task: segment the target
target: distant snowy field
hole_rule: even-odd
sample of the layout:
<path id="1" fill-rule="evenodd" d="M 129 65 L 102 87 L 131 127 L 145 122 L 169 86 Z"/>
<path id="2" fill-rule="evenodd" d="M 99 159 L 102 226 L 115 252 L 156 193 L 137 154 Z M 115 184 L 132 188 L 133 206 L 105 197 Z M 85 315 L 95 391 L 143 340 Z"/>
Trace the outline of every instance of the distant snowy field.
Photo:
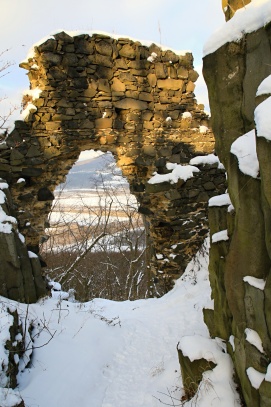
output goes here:
<path id="1" fill-rule="evenodd" d="M 103 208 L 108 207 L 110 202 L 112 211 L 120 210 L 128 204 L 137 207 L 136 198 L 130 194 L 128 182 L 122 176 L 121 170 L 117 167 L 113 155 L 110 153 L 105 154 L 99 151 L 89 150 L 81 153 L 78 160 L 67 175 L 65 183 L 57 187 L 54 194 L 53 210 L 50 215 L 50 224 L 55 224 L 62 221 L 67 222 L 75 222 L 82 224 L 94 219 L 95 217 L 88 208 Z M 118 213 L 118 220 L 125 215 Z M 114 222 L 114 213 L 109 219 Z"/>
<path id="2" fill-rule="evenodd" d="M 111 153 L 103 153 L 100 151 L 88 150 L 81 153 L 77 161 L 68 173 L 65 184 L 61 184 L 57 189 L 57 191 L 64 189 L 68 191 L 81 190 L 90 190 L 103 189 L 106 187 L 120 186 L 128 188 L 128 183 L 122 176 L 122 172 L 117 166 L 114 158 Z"/>
<path id="3" fill-rule="evenodd" d="M 86 224 L 98 217 L 93 213 L 93 216 L 88 208 L 107 208 L 111 199 L 102 191 L 88 190 L 90 191 L 78 190 L 74 190 L 72 191 L 63 191 L 59 197 L 56 194 L 56 199 L 54 202 L 55 206 L 50 215 L 50 224 L 52 225 L 63 221 L 68 222 L 75 222 L 79 224 Z M 124 190 L 122 188 L 119 192 L 115 192 L 112 197 L 112 204 L 111 209 L 113 214 L 117 210 L 119 211 L 128 204 L 137 207 L 136 198 L 130 194 L 128 189 Z M 125 218 L 125 212 L 119 213 L 117 219 Z M 110 216 L 110 221 L 114 221 L 116 217 L 113 215 Z"/>
<path id="4" fill-rule="evenodd" d="M 35 328 L 33 332 L 35 339 L 31 365 L 27 367 L 20 361 L 19 387 L 16 391 L 3 389 L 0 395 L 0 406 L 9 407 L 11 398 L 22 396 L 27 407 L 129 407 L 160 407 L 164 405 L 193 407 L 236 407 L 240 405 L 232 378 L 232 367 L 230 358 L 224 351 L 225 346 L 222 341 L 209 339 L 208 330 L 203 321 L 202 308 L 212 308 L 208 275 L 208 254 L 205 250 L 191 262 L 182 278 L 177 281 L 174 289 L 162 298 L 120 302 L 97 299 L 83 304 L 53 299 L 45 299 L 37 304 L 30 304 L 28 311 L 28 320 L 34 321 Z M 176 347 L 180 341 L 185 351 L 189 351 L 191 360 L 196 359 L 205 353 L 217 364 L 213 371 L 206 372 L 203 383 L 193 400 L 181 405 L 180 400 L 183 394 L 182 383 Z M 16 307 L 23 320 L 26 314 L 26 305 L 2 299 L 4 305 L 10 304 Z M 7 327 L 0 332 L 2 351 L 7 334 Z M 1 321 L 5 315 L 3 304 L 1 314 Z M 191 344 L 187 349 L 187 342 Z"/>

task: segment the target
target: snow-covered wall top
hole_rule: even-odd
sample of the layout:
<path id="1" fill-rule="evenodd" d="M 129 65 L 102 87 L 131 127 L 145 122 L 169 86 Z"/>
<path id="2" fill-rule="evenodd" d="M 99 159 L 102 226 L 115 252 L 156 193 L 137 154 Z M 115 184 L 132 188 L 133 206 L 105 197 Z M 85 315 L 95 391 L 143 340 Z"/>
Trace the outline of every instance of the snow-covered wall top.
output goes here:
<path id="1" fill-rule="evenodd" d="M 270 0 L 254 0 L 243 8 L 237 10 L 233 17 L 211 36 L 207 41 L 204 46 L 203 51 L 204 56 L 214 52 L 223 45 L 228 42 L 232 42 L 239 41 L 245 33 L 250 33 L 268 24 L 271 20 L 271 4 Z"/>
<path id="2" fill-rule="evenodd" d="M 108 33 L 109 32 L 95 30 L 95 31 L 89 30 L 91 31 L 81 31 L 77 30 L 73 31 L 69 31 L 60 29 L 56 31 L 34 43 L 29 50 L 26 58 L 23 62 L 27 61 L 29 58 L 33 58 L 35 52 L 35 48 L 47 41 L 49 39 L 54 39 L 54 35 L 59 33 L 64 32 L 71 37 L 82 35 L 87 35 L 90 37 L 100 35 L 116 39 L 117 40 L 125 38 L 133 42 L 137 42 L 149 48 L 154 42 L 147 40 L 142 40 L 127 36 L 127 35 L 116 34 Z M 191 53 L 191 50 L 176 50 L 172 48 L 165 45 L 160 44 L 159 46 L 162 51 L 166 51 L 169 50 L 173 52 L 178 55 L 183 56 L 188 53 Z"/>

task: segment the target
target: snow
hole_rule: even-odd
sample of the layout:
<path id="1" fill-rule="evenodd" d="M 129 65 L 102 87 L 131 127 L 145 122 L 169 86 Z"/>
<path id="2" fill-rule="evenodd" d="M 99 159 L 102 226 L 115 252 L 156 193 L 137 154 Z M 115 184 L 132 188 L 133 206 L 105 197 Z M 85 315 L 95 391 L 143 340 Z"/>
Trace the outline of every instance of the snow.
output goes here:
<path id="1" fill-rule="evenodd" d="M 164 182 L 169 182 L 172 184 L 177 183 L 179 179 L 181 179 L 185 181 L 188 179 L 193 177 L 193 173 L 195 172 L 199 172 L 199 169 L 197 167 L 189 165 L 182 165 L 170 163 L 166 163 L 168 164 L 166 165 L 168 170 L 172 170 L 172 172 L 168 174 L 158 174 L 155 172 L 152 178 L 149 179 L 148 183 L 151 184 L 156 184 Z"/>
<path id="2" fill-rule="evenodd" d="M 23 120 L 27 120 L 27 119 L 31 113 L 35 112 L 36 110 L 37 112 L 37 107 L 31 103 L 28 103 L 25 109 L 22 111 L 21 116 Z"/>
<path id="3" fill-rule="evenodd" d="M 147 58 L 148 61 L 153 63 L 157 57 L 157 54 L 154 52 L 150 53 L 152 54 Z"/>
<path id="4" fill-rule="evenodd" d="M 5 193 L 1 190 L 0 191 L 0 204 L 4 204 L 6 199 L 6 197 Z"/>
<path id="5" fill-rule="evenodd" d="M 262 346 L 262 341 L 259 335 L 255 330 L 248 328 L 245 329 L 246 338 L 247 342 L 248 342 L 254 346 L 262 353 L 264 353 L 263 344 Z"/>
<path id="6" fill-rule="evenodd" d="M 0 232 L 7 234 L 11 233 L 12 231 L 13 224 L 16 224 L 17 222 L 15 218 L 6 214 L 1 205 L 5 203 L 6 197 L 5 193 L 0 189 Z M 2 185 L 2 189 L 4 189 L 8 187 L 9 186 L 5 183 L 1 183 Z"/>
<path id="7" fill-rule="evenodd" d="M 182 337 L 177 348 L 181 350 L 183 355 L 189 358 L 191 362 L 202 359 L 213 362 L 213 363 L 217 364 L 217 353 L 220 357 L 221 349 L 218 343 L 213 339 L 207 337 L 203 337 L 198 335 L 191 336 L 186 336 Z M 224 350 L 224 345 L 223 348 Z"/>
<path id="8" fill-rule="evenodd" d="M 252 386 L 253 387 L 256 389 L 259 389 L 260 386 L 265 377 L 265 374 L 261 373 L 252 367 L 250 367 L 246 369 L 247 375 L 249 379 Z"/>
<path id="9" fill-rule="evenodd" d="M 38 258 L 38 257 L 34 252 L 30 251 L 28 251 L 28 254 L 29 258 Z"/>
<path id="10" fill-rule="evenodd" d="M 202 134 L 206 134 L 209 130 L 210 129 L 206 126 L 202 125 L 198 128 L 200 129 L 200 133 Z"/>
<path id="11" fill-rule="evenodd" d="M 57 291 L 61 291 L 61 284 L 57 282 L 53 281 L 51 281 L 47 284 L 54 290 Z"/>
<path id="12" fill-rule="evenodd" d="M 8 367 L 9 352 L 5 347 L 6 341 L 10 340 L 10 327 L 13 325 L 14 319 L 10 312 L 14 312 L 16 309 L 20 315 L 20 304 L 8 300 L 3 297 L 0 297 L 0 361 L 1 365 L 0 376 L 0 407 L 12 407 L 19 404 L 22 400 L 18 389 L 13 390 L 9 388 L 9 365 Z M 17 341 L 24 342 L 20 345 L 27 347 L 30 343 L 31 340 L 28 333 L 29 324 L 27 320 L 22 328 L 25 332 L 24 339 L 21 334 L 17 334 L 15 338 Z M 23 363 L 24 367 L 29 361 L 29 353 L 33 352 L 27 349 L 24 354 L 24 360 L 19 360 L 19 355 L 15 353 L 14 358 L 15 363 L 20 364 L 19 369 Z M 22 320 L 19 320 L 19 325 L 22 324 Z M 22 305 L 25 309 L 25 304 Z"/>
<path id="13" fill-rule="evenodd" d="M 7 215 L 1 205 L 5 204 L 6 200 L 6 196 L 2 189 L 6 189 L 8 188 L 8 184 L 4 182 L 0 182 L 0 233 L 3 233 L 8 234 L 12 232 L 13 225 L 17 225 L 17 221 L 14 217 Z"/>
<path id="14" fill-rule="evenodd" d="M 238 138 L 232 143 L 230 152 L 236 156 L 238 160 L 239 169 L 245 174 L 250 176 L 254 178 L 258 178 L 259 172 L 259 163 L 257 155 L 256 146 L 256 140 L 255 131 L 254 129 L 249 132 L 243 135 Z"/>
<path id="15" fill-rule="evenodd" d="M 177 348 L 181 349 L 184 355 L 188 357 L 191 361 L 202 359 L 213 362 L 216 365 L 213 370 L 208 370 L 203 373 L 202 385 L 194 398 L 184 405 L 188 407 L 197 406 L 204 406 L 202 407 L 212 406 L 227 407 L 237 405 L 234 403 L 238 403 L 238 397 L 236 393 L 232 391 L 234 385 L 232 375 L 232 362 L 230 357 L 226 352 L 226 348 L 224 343 L 220 338 L 211 339 L 197 335 L 182 337 Z M 219 403 L 217 403 L 217 398 L 219 399 Z"/>
<path id="16" fill-rule="evenodd" d="M 66 292 L 61 290 L 62 291 L 56 291 L 52 290 L 51 293 L 52 299 L 63 300 L 67 300 L 69 297 L 69 293 Z"/>
<path id="17" fill-rule="evenodd" d="M 99 151 L 90 150 L 86 150 L 81 152 L 76 163 L 89 160 L 94 159 L 104 154 L 103 152 Z"/>
<path id="18" fill-rule="evenodd" d="M 207 155 L 201 156 L 197 156 L 190 160 L 190 165 L 212 165 L 217 163 L 220 164 L 219 158 L 215 155 L 213 154 L 209 154 Z"/>
<path id="19" fill-rule="evenodd" d="M 14 362 L 17 364 L 19 364 L 19 358 L 18 354 L 14 354 Z"/>
<path id="20" fill-rule="evenodd" d="M 235 344 L 234 339 L 235 339 L 233 335 L 232 334 L 229 338 L 229 342 L 231 345 L 234 352 L 235 350 Z"/>
<path id="21" fill-rule="evenodd" d="M 16 335 L 15 338 L 16 341 L 21 341 L 23 338 L 21 334 L 20 333 Z"/>
<path id="22" fill-rule="evenodd" d="M 0 233 L 2 233 L 7 234 L 12 233 L 12 225 L 8 223 L 0 223 Z M 1 212 L 0 215 L 1 217 Z"/>
<path id="23" fill-rule="evenodd" d="M 31 96 L 33 101 L 39 98 L 41 93 L 42 93 L 42 90 L 37 87 L 38 88 L 32 89 L 28 89 L 23 91 L 23 95 L 28 96 L 26 95 Z"/>
<path id="24" fill-rule="evenodd" d="M 252 286 L 261 290 L 264 290 L 266 282 L 265 280 L 261 279 L 251 276 L 245 276 L 244 278 L 243 276 L 243 281 L 246 282 Z"/>
<path id="25" fill-rule="evenodd" d="M 0 334 L 0 361 L 1 365 L 0 376 L 0 388 L 6 386 L 8 383 L 6 375 L 6 372 L 8 368 L 8 353 L 5 348 L 5 344 L 7 340 L 10 340 L 10 330 L 9 332 L 10 327 L 13 323 L 13 316 L 9 313 L 7 312 L 7 308 L 5 304 L 2 303 L 0 309 L 0 325 L 1 329 Z"/>
<path id="26" fill-rule="evenodd" d="M 264 26 L 271 21 L 271 4 L 270 0 L 254 0 L 243 8 L 237 10 L 233 17 L 225 24 L 219 29 L 215 32 L 212 35 L 204 45 L 203 54 L 205 56 L 214 52 L 219 48 L 228 42 L 235 42 L 239 41 L 243 37 L 245 33 L 250 33 Z"/>
<path id="27" fill-rule="evenodd" d="M 25 182 L 25 179 L 24 178 L 20 178 L 17 180 L 17 184 Z"/>
<path id="28" fill-rule="evenodd" d="M 256 93 L 256 96 L 264 95 L 269 94 L 271 94 L 271 75 L 270 75 L 264 79 L 259 86 Z"/>
<path id="29" fill-rule="evenodd" d="M 12 389 L 4 388 L 0 388 L 0 406 L 3 407 L 13 407 L 19 404 L 22 400 L 18 391 Z"/>
<path id="30" fill-rule="evenodd" d="M 231 201 L 228 193 L 224 193 L 226 194 L 220 194 L 222 195 L 215 196 L 209 199 L 209 204 L 208 202 L 209 207 L 224 206 L 226 206 L 231 205 Z"/>
<path id="31" fill-rule="evenodd" d="M 67 34 L 72 37 L 80 35 L 89 35 L 90 37 L 94 34 L 99 34 L 108 36 L 117 40 L 120 38 L 126 38 L 134 42 L 140 42 L 143 46 L 150 47 L 154 42 L 147 40 L 140 40 L 126 35 L 107 33 L 109 32 L 94 30 L 96 31 L 69 31 L 62 29 L 60 29 L 55 32 L 55 31 L 50 35 L 43 38 L 34 44 L 32 46 L 28 52 L 27 57 L 23 62 L 28 62 L 28 60 L 33 58 L 35 53 L 35 47 L 39 46 L 49 39 L 54 39 L 54 35 L 63 31 Z M 173 52 L 177 55 L 181 56 L 185 56 L 186 54 L 192 52 L 188 50 L 175 50 L 170 47 L 159 44 L 159 48 L 163 51 L 171 50 Z M 152 55 L 156 53 L 152 53 Z"/>
<path id="32" fill-rule="evenodd" d="M 7 189 L 8 189 L 9 186 L 8 185 L 6 182 L 0 182 L 0 190 Z"/>
<path id="33" fill-rule="evenodd" d="M 185 119 L 191 119 L 192 118 L 192 114 L 189 112 L 185 112 L 182 114 L 182 118 Z"/>
<path id="34" fill-rule="evenodd" d="M 156 254 L 156 258 L 159 260 L 163 259 L 163 255 L 161 254 Z"/>
<path id="35" fill-rule="evenodd" d="M 31 69 L 34 70 L 38 70 L 39 68 L 40 67 L 36 64 L 32 64 L 34 65 L 31 65 Z"/>
<path id="36" fill-rule="evenodd" d="M 22 243 L 25 243 L 25 237 L 20 233 L 18 233 L 19 238 Z"/>
<path id="37" fill-rule="evenodd" d="M 257 136 L 260 137 L 264 137 L 268 140 L 270 141 L 271 139 L 271 117 L 270 113 L 271 109 L 271 97 L 268 97 L 268 98 L 257 106 L 254 112 L 254 119 L 256 124 Z"/>
<path id="38" fill-rule="evenodd" d="M 271 363 L 270 363 L 267 368 L 267 371 L 265 376 L 265 380 L 269 382 L 271 382 Z"/>
<path id="39" fill-rule="evenodd" d="M 228 235 L 227 230 L 223 230 L 213 234 L 212 237 L 212 243 L 214 243 L 222 241 L 227 241 L 229 239 Z"/>
<path id="40" fill-rule="evenodd" d="M 30 367 L 20 366 L 18 391 L 29 406 L 49 407 L 128 407 L 159 407 L 163 404 L 171 402 L 170 395 L 180 400 L 183 394 L 176 344 L 184 337 L 191 337 L 190 342 L 195 350 L 213 359 L 217 365 L 213 371 L 205 372 L 203 378 L 203 384 L 195 397 L 189 402 L 185 403 L 185 407 L 190 407 L 197 402 L 197 407 L 213 406 L 219 396 L 219 407 L 237 407 L 240 403 L 232 379 L 233 371 L 230 359 L 221 340 L 212 340 L 203 321 L 202 309 L 211 307 L 210 288 L 208 277 L 208 248 L 205 246 L 205 254 L 200 254 L 190 263 L 182 277 L 177 281 L 173 290 L 160 299 L 155 298 L 144 300 L 117 302 L 101 299 L 97 299 L 83 304 L 53 299 L 44 299 L 36 304 L 19 304 L 2 297 L 2 301 L 17 307 L 20 317 L 27 315 L 36 324 L 33 333 L 35 338 L 32 363 Z M 8 324 L 6 330 L 0 329 L 0 337 L 2 341 L 2 351 L 4 352 L 3 334 L 9 335 Z M 210 383 L 211 386 L 207 392 L 205 385 Z"/>
<path id="41" fill-rule="evenodd" d="M 228 208 L 228 213 L 233 212 L 235 209 L 233 205 L 231 203 Z"/>
<path id="42" fill-rule="evenodd" d="M 109 196 L 108 194 L 94 190 L 70 190 L 65 192 L 65 190 L 59 195 L 55 194 L 56 199 L 53 202 L 54 211 L 50 215 L 50 225 L 62 222 L 66 223 L 70 222 L 84 225 L 98 221 L 97 213 L 88 211 L 82 211 L 78 208 L 87 207 L 104 207 L 112 201 L 112 210 L 127 206 L 127 203 L 131 206 L 137 207 L 137 203 L 136 199 L 133 195 L 129 196 L 129 200 L 127 201 L 127 195 L 123 189 L 119 187 L 114 194 Z M 127 218 L 124 213 L 123 217 L 118 217 L 110 216 L 110 222 L 116 220 L 122 220 L 126 222 Z"/>

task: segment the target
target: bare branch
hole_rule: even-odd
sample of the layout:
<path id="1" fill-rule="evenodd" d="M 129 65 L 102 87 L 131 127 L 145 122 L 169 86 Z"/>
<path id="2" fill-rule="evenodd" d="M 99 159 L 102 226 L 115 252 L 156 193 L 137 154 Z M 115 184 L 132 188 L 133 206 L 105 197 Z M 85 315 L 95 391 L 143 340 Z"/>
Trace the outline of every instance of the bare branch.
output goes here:
<path id="1" fill-rule="evenodd" d="M 0 52 L 0 80 L 11 72 L 7 69 L 10 68 L 13 64 L 14 66 L 14 62 L 6 60 L 1 59 L 5 53 L 9 51 L 9 49 L 3 50 L 5 51 Z M 8 126 L 6 126 L 6 125 L 8 121 L 11 117 L 14 112 L 19 109 L 19 107 L 10 103 L 10 106 L 7 113 L 5 114 L 2 113 L 0 116 L 0 129 L 7 130 Z M 8 99 L 6 96 L 2 96 L 4 97 L 0 97 L 0 103 Z M 0 142 L 5 138 L 6 134 L 5 133 L 2 135 L 0 135 Z"/>

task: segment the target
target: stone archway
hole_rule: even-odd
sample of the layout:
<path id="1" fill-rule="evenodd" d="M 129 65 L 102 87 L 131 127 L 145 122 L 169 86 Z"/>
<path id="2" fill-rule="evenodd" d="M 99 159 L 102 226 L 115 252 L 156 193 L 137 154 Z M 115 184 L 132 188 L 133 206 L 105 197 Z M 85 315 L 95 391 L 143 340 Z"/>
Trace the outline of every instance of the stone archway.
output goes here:
<path id="1" fill-rule="evenodd" d="M 214 148 L 213 134 L 204 127 L 209 123 L 202 106 L 197 105 L 193 92 L 198 74 L 194 71 L 192 54 L 177 55 L 171 51 L 164 51 L 154 44 L 148 47 L 126 38 L 115 39 L 101 34 L 70 36 L 62 31 L 35 48 L 33 54 L 21 66 L 29 71 L 30 89 L 24 100 L 24 122 L 16 122 L 15 128 L 6 141 L 9 149 L 4 151 L 6 164 L 0 164 L 0 176 L 9 182 L 21 233 L 25 236 L 27 247 L 37 253 L 40 240 L 44 238 L 44 224 L 51 207 L 54 187 L 62 182 L 82 150 L 92 149 L 111 152 L 129 183 L 131 192 L 136 196 L 146 223 L 149 252 L 149 268 L 160 282 L 161 294 L 172 286 L 172 280 L 183 272 L 186 265 L 201 244 L 207 233 L 206 203 L 210 197 L 224 190 L 224 179 L 217 165 L 201 166 L 202 171 L 196 173 L 187 181 L 179 178 L 175 184 L 166 180 L 155 184 L 148 182 L 155 172 L 162 175 L 169 174 L 174 166 L 182 164 L 187 165 L 194 156 L 212 153 Z M 18 178 L 24 178 L 23 182 L 17 183 Z M 172 164 L 170 171 L 167 162 Z"/>

